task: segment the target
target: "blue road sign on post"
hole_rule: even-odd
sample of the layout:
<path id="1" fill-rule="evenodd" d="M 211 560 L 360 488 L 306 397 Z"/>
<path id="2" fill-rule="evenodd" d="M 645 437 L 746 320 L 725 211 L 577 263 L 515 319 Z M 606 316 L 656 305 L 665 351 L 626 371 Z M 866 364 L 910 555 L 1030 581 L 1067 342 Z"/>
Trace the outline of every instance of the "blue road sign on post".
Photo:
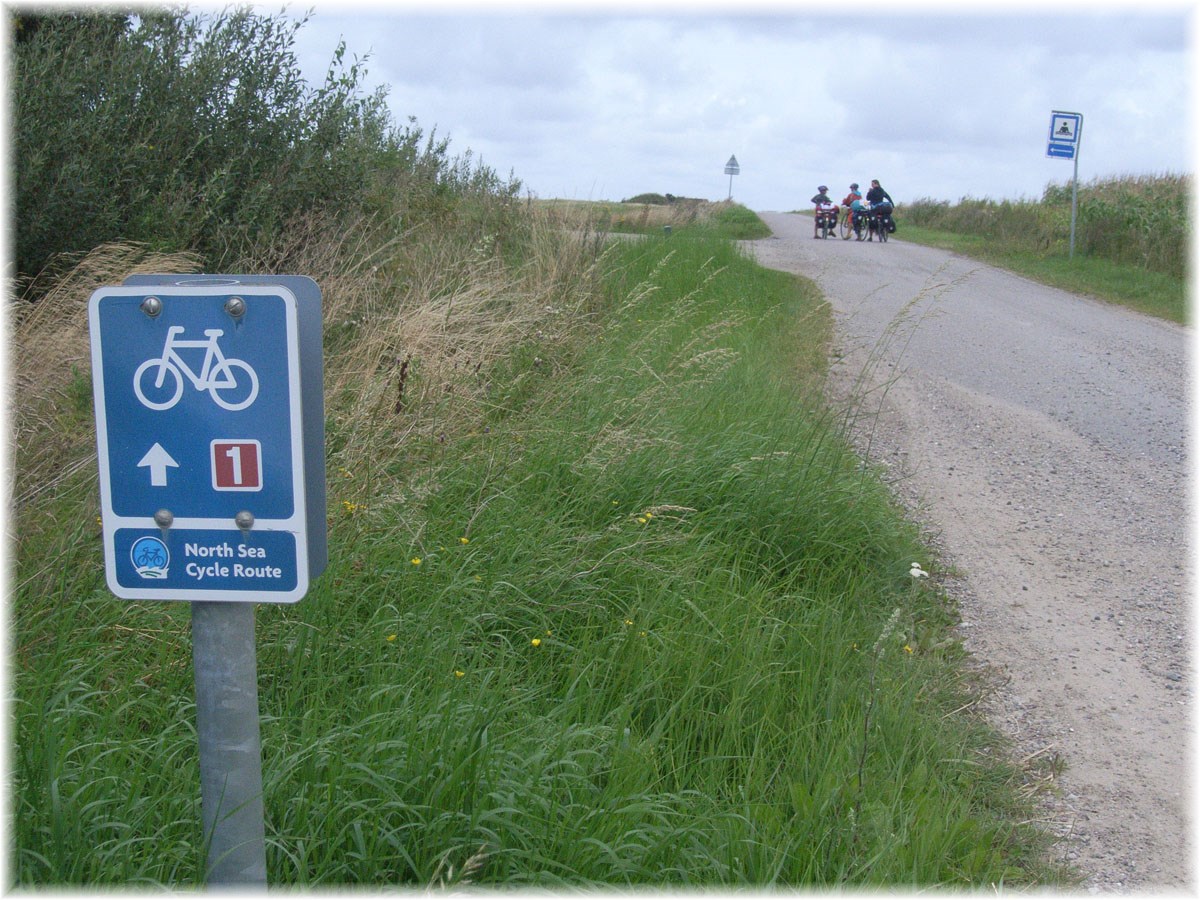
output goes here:
<path id="1" fill-rule="evenodd" d="M 89 306 L 104 547 L 108 585 L 117 597 L 139 599 L 291 603 L 301 599 L 326 562 L 319 291 L 312 280 L 295 276 L 223 277 L 139 276 L 93 293 Z"/>
<path id="2" fill-rule="evenodd" d="M 1075 159 L 1081 136 L 1082 115 L 1074 112 L 1052 111 L 1047 150 L 1047 157 L 1071 160 Z"/>
<path id="3" fill-rule="evenodd" d="M 1047 157 L 1074 161 L 1074 173 L 1072 181 L 1072 206 L 1070 230 L 1069 259 L 1074 256 L 1077 209 L 1079 155 L 1083 118 L 1082 113 L 1052 110 Z"/>

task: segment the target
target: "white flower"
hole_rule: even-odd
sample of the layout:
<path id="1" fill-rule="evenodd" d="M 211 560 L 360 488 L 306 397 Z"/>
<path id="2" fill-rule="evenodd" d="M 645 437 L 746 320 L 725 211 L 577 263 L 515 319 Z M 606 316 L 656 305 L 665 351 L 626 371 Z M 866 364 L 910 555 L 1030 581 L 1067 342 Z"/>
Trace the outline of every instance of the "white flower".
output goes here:
<path id="1" fill-rule="evenodd" d="M 912 562 L 909 574 L 914 578 L 923 578 L 928 576 L 928 574 L 921 566 L 918 562 Z"/>

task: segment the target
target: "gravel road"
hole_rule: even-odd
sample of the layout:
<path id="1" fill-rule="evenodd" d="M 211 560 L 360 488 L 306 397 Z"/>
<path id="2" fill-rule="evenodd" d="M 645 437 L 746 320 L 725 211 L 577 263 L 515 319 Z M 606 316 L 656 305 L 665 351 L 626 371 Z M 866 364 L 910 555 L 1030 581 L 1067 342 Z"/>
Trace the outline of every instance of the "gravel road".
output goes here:
<path id="1" fill-rule="evenodd" d="M 864 417 L 857 437 L 931 534 L 952 574 L 945 582 L 959 603 L 966 646 L 999 686 L 988 702 L 994 721 L 1057 787 L 1046 803 L 1047 827 L 1063 837 L 1056 850 L 1082 873 L 1092 893 L 1195 889 L 1190 816 L 1192 677 L 1188 601 L 1191 583 L 1187 434 L 1190 330 L 1047 287 L 972 260 L 894 239 L 887 244 L 813 239 L 810 217 L 761 212 L 775 236 L 745 245 L 764 266 L 802 274 L 820 284 L 836 313 L 834 392 L 859 398 Z"/>

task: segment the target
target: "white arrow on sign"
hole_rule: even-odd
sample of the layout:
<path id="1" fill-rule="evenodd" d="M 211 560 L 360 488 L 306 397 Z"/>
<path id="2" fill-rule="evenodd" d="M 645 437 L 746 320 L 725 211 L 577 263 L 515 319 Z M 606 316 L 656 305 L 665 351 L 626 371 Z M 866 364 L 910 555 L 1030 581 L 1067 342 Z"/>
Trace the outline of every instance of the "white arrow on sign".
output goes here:
<path id="1" fill-rule="evenodd" d="M 167 486 L 167 468 L 180 466 L 157 441 L 149 450 L 138 464 L 138 467 L 150 467 L 151 486 Z"/>

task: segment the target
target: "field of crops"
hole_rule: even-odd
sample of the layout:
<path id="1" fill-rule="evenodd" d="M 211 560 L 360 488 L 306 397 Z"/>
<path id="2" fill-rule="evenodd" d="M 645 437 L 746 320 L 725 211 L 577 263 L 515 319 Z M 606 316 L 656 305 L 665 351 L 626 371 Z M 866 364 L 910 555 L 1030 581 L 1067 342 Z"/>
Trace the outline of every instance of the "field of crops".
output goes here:
<path id="1" fill-rule="evenodd" d="M 1188 218 L 1190 178 L 1184 175 L 1167 174 L 1152 176 L 1130 176 L 1097 180 L 1079 185 L 1075 253 L 1182 279 L 1186 273 L 1190 230 Z M 903 218 L 908 223 L 927 228 L 975 234 L 1004 245 L 1048 255 L 1068 253 L 1070 240 L 1071 184 L 1048 185 L 1040 201 L 998 201 L 962 197 L 956 204 L 924 198 L 903 206 Z"/>

